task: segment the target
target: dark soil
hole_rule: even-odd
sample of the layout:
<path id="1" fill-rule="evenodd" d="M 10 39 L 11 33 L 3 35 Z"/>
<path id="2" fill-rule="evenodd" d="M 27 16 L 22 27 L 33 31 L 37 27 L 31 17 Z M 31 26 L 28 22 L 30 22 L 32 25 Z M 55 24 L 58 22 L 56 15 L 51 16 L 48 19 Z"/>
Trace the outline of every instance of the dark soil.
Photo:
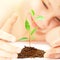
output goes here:
<path id="1" fill-rule="evenodd" d="M 27 47 L 25 46 L 18 55 L 18 58 L 30 58 L 41 57 L 39 58 L 44 57 L 44 53 L 46 53 L 42 50 L 40 50 L 33 47 Z"/>

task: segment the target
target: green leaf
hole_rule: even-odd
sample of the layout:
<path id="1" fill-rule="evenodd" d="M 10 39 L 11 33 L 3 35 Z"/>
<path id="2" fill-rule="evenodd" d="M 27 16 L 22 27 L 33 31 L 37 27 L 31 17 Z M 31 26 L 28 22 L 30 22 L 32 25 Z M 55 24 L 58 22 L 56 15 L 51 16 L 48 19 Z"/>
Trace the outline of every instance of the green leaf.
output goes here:
<path id="1" fill-rule="evenodd" d="M 32 35 L 36 32 L 36 28 L 35 28 L 31 31 L 31 35 Z"/>
<path id="2" fill-rule="evenodd" d="M 23 37 L 18 40 L 23 41 L 25 41 L 29 39 L 27 37 Z"/>
<path id="3" fill-rule="evenodd" d="M 26 30 L 30 30 L 30 25 L 27 19 L 26 18 L 25 25 Z"/>
<path id="4" fill-rule="evenodd" d="M 37 15 L 36 20 L 44 20 L 44 16 L 38 16 Z"/>
<path id="5" fill-rule="evenodd" d="M 33 17 L 35 15 L 35 11 L 32 9 L 31 8 L 31 12 L 30 12 Z"/>

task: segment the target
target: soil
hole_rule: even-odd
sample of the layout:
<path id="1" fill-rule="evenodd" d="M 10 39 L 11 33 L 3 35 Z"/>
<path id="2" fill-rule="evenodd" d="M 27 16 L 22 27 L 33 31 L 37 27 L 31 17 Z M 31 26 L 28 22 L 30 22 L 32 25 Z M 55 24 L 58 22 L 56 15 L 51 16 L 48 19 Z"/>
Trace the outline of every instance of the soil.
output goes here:
<path id="1" fill-rule="evenodd" d="M 18 58 L 31 58 L 40 57 L 40 58 L 44 57 L 44 55 L 45 51 L 38 49 L 37 49 L 33 47 L 27 47 L 25 46 L 18 55 Z"/>

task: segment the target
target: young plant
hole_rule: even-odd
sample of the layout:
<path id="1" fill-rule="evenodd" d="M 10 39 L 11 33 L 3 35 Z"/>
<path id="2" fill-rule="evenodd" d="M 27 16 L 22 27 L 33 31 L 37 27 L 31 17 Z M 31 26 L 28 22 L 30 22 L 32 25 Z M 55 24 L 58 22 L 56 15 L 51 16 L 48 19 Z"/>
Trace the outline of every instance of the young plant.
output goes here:
<path id="1" fill-rule="evenodd" d="M 24 41 L 29 40 L 29 47 L 31 44 L 31 40 L 33 39 L 33 35 L 36 31 L 38 29 L 34 28 L 31 30 L 31 27 L 28 21 L 30 20 L 26 19 L 25 24 L 25 28 L 29 34 L 28 37 L 23 37 L 18 40 Z M 30 12 L 32 19 L 34 17 L 35 13 L 35 12 L 32 8 Z M 45 18 L 42 16 L 38 16 L 34 19 L 39 20 L 43 20 Z"/>
<path id="2" fill-rule="evenodd" d="M 29 47 L 31 45 L 31 41 L 33 37 L 34 32 L 35 34 L 36 28 L 32 29 L 32 30 L 31 32 L 31 27 L 27 19 L 26 18 L 25 24 L 25 28 L 27 31 L 29 35 L 28 37 L 23 37 L 19 39 L 23 41 L 29 40 Z"/>

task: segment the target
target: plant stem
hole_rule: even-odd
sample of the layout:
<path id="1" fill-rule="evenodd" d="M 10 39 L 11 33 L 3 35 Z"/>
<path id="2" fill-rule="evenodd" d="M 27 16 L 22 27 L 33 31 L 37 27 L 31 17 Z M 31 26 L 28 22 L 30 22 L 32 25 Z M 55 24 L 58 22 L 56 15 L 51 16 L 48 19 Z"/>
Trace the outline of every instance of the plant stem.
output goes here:
<path id="1" fill-rule="evenodd" d="M 31 46 L 31 40 L 30 42 L 31 38 L 30 31 L 29 32 L 29 46 Z"/>

